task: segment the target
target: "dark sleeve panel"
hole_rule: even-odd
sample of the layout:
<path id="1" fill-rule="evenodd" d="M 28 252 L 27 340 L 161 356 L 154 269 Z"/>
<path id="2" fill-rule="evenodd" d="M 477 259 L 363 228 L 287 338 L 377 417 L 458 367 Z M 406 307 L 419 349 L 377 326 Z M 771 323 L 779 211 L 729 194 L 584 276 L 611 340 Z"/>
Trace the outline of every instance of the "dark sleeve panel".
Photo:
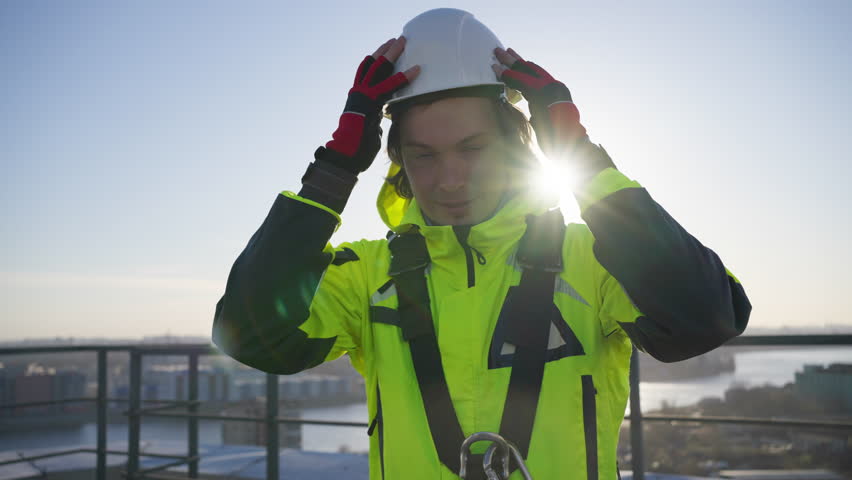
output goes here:
<path id="1" fill-rule="evenodd" d="M 316 207 L 279 195 L 276 199 L 267 217 L 233 265 L 229 276 L 225 293 L 216 306 L 213 329 L 213 340 L 220 349 L 242 363 L 267 372 L 279 374 L 291 374 L 314 366 L 322 362 L 334 344 L 335 338 L 309 339 L 298 327 L 308 319 L 312 299 L 323 273 L 333 258 L 323 251 L 337 224 L 336 218 Z"/>
<path id="2" fill-rule="evenodd" d="M 751 306 L 741 285 L 728 275 L 719 257 L 690 234 L 641 188 L 627 188 L 614 193 L 586 209 L 584 217 L 595 238 L 594 253 L 599 263 L 620 283 L 635 305 L 645 315 L 632 322 L 619 322 L 636 346 L 663 362 L 673 362 L 699 355 L 715 348 L 743 332 L 748 322 Z"/>

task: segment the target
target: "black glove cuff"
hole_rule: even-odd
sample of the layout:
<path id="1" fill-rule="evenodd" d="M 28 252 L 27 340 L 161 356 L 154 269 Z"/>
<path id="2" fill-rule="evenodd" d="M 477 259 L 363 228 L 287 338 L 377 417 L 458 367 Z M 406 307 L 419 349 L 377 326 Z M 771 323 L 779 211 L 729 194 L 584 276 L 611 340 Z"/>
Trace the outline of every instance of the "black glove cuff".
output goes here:
<path id="1" fill-rule="evenodd" d="M 303 186 L 299 195 L 322 204 L 340 213 L 342 212 L 354 186 L 357 182 L 357 176 L 353 173 L 339 167 L 325 160 L 318 159 L 310 164 L 302 179 Z"/>
<path id="2" fill-rule="evenodd" d="M 314 157 L 317 162 L 325 163 L 351 175 L 356 175 L 363 171 L 358 163 L 355 159 L 346 156 L 332 149 L 321 146 L 315 151 Z"/>
<path id="3" fill-rule="evenodd" d="M 590 179 L 602 171 L 607 168 L 612 168 L 617 169 L 613 161 L 604 148 L 600 145 L 593 144 L 587 137 L 579 141 L 574 153 L 577 160 L 577 166 L 576 171 L 578 176 L 577 181 L 582 183 Z"/>

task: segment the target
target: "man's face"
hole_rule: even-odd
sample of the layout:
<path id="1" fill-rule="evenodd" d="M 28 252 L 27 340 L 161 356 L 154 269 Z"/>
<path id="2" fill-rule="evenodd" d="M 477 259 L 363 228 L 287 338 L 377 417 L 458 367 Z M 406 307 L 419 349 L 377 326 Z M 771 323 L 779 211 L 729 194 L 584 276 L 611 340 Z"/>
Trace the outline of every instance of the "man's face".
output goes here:
<path id="1" fill-rule="evenodd" d="M 445 98 L 430 104 L 414 106 L 407 111 L 400 129 L 401 146 L 404 168 L 413 193 L 425 215 L 440 225 L 467 225 L 479 223 L 491 216 L 497 207 L 509 183 L 506 155 L 492 102 L 487 99 L 475 97 Z"/>

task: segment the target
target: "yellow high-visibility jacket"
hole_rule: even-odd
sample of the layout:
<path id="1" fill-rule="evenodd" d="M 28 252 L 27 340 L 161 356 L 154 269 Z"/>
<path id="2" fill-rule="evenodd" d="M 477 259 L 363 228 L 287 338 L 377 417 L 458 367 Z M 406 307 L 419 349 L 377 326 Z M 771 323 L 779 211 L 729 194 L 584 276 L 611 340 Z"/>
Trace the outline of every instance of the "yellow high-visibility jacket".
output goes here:
<path id="1" fill-rule="evenodd" d="M 632 344 L 664 361 L 678 361 L 715 348 L 745 329 L 751 307 L 738 280 L 728 273 L 716 254 L 692 237 L 638 185 L 611 167 L 593 177 L 575 192 L 586 224 L 568 224 L 562 249 L 564 267 L 554 287 L 553 300 L 561 316 L 552 319 L 545 370 L 526 464 L 536 480 L 617 478 L 616 445 L 629 393 L 628 374 Z M 355 368 L 365 377 L 371 426 L 370 479 L 455 479 L 459 477 L 440 462 L 431 436 L 408 345 L 400 334 L 396 289 L 388 274 L 390 256 L 386 240 L 364 240 L 332 247 L 327 242 L 340 221 L 339 212 L 303 191 L 301 196 L 286 192 L 277 198 L 267 218 L 233 266 L 225 293 L 216 308 L 213 336 L 217 346 L 237 360 L 266 372 L 292 374 L 348 353 Z M 521 271 L 515 258 L 527 214 L 544 212 L 545 206 L 526 193 L 513 196 L 490 219 L 471 227 L 427 225 L 415 200 L 402 199 L 386 184 L 379 199 L 380 214 L 390 228 L 400 233 L 417 224 L 432 258 L 426 273 L 433 319 L 446 380 L 457 418 L 465 435 L 480 431 L 499 431 L 512 364 L 513 346 L 502 341 L 501 312 L 509 287 L 519 284 Z"/>

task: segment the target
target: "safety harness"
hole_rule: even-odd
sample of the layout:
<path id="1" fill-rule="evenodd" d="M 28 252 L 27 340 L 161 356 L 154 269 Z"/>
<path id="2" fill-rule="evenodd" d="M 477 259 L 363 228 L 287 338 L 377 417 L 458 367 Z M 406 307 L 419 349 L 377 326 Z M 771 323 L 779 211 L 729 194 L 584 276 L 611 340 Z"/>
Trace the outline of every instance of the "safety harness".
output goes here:
<path id="1" fill-rule="evenodd" d="M 522 270 L 520 284 L 509 289 L 518 289 L 517 294 L 508 295 L 503 310 L 507 324 L 505 342 L 516 347 L 499 433 L 517 447 L 523 458 L 527 458 L 544 373 L 556 276 L 562 271 L 562 247 L 565 229 L 563 217 L 557 208 L 540 215 L 528 215 L 526 231 L 520 242 L 516 259 Z M 432 439 L 441 462 L 458 475 L 461 467 L 459 452 L 466 438 L 458 421 L 447 384 L 433 322 L 426 276 L 426 270 L 431 261 L 424 237 L 415 229 L 409 232 L 393 235 L 389 240 L 391 263 L 389 273 L 395 284 L 399 301 L 398 311 L 403 340 L 408 343 Z M 485 478 L 481 461 L 472 461 L 466 478 Z M 470 458 L 481 460 L 481 455 Z"/>

